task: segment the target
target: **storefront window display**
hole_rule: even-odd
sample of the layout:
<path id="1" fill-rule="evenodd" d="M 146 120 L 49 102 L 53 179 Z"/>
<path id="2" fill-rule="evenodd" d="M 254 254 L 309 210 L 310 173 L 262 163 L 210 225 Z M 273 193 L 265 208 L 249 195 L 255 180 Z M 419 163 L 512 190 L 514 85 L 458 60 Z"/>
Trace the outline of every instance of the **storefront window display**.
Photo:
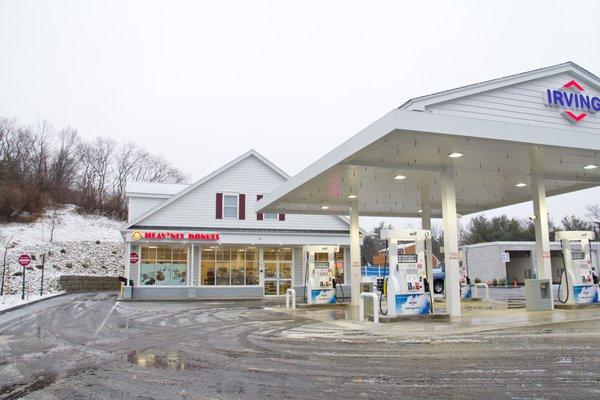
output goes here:
<path id="1" fill-rule="evenodd" d="M 150 246 L 142 246 L 141 251 L 140 278 L 140 284 L 147 286 L 182 286 L 187 284 L 187 266 L 188 262 L 187 255 L 187 248 L 183 246 Z"/>
<path id="2" fill-rule="evenodd" d="M 259 285 L 259 262 L 258 247 L 231 247 L 221 246 L 219 247 L 210 247 L 202 249 L 201 269 L 202 285 L 219 285 L 223 286 L 232 285 Z"/>

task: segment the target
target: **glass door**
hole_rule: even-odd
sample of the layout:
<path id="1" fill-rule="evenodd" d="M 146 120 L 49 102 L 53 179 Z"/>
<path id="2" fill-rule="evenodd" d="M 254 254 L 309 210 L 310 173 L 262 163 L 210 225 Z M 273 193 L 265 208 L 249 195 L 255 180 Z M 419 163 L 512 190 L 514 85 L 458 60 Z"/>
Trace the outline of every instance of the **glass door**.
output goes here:
<path id="1" fill-rule="evenodd" d="M 278 295 L 285 295 L 287 290 L 287 289 L 291 287 L 292 267 L 292 262 L 285 262 L 283 261 L 278 263 Z"/>
<path id="2" fill-rule="evenodd" d="M 285 295 L 287 289 L 291 287 L 292 269 L 292 263 L 287 261 L 264 261 L 264 268 L 265 273 L 264 278 L 264 291 L 265 295 Z"/>
<path id="3" fill-rule="evenodd" d="M 264 295 L 278 295 L 278 269 L 277 262 L 271 261 L 264 261 Z"/>

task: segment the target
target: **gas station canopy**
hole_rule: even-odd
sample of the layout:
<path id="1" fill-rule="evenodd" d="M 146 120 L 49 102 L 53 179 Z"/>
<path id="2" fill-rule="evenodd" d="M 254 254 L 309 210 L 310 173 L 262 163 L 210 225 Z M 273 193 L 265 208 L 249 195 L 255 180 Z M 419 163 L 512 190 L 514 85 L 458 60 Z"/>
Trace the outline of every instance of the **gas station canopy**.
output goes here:
<path id="1" fill-rule="evenodd" d="M 547 196 L 600 186 L 600 150 L 600 112 L 600 79 L 572 62 L 562 64 L 414 99 L 387 114 L 264 197 L 257 205 L 257 212 L 272 212 L 326 214 L 348 214 L 352 200 L 357 198 L 360 215 L 419 217 L 425 204 L 430 207 L 432 217 L 441 217 L 441 191 L 440 174 L 450 166 L 454 170 L 457 212 L 463 215 L 532 200 L 532 173 L 542 173 Z"/>

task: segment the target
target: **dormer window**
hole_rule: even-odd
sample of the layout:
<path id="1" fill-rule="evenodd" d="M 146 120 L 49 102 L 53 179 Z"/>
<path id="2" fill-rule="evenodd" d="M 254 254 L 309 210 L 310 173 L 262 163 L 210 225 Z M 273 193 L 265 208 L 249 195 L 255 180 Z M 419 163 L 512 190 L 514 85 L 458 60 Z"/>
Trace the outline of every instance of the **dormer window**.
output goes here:
<path id="1" fill-rule="evenodd" d="M 277 213 L 264 213 L 264 220 L 278 220 L 279 218 L 279 214 Z"/>
<path id="2" fill-rule="evenodd" d="M 238 194 L 229 194 L 223 193 L 223 217 L 229 219 L 238 219 Z"/>

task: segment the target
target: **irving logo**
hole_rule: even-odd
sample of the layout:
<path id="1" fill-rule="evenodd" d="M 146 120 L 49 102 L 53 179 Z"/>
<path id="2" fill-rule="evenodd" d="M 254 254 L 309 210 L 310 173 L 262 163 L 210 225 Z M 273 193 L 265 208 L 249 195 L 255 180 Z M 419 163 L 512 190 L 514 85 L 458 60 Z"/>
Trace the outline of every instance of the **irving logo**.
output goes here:
<path id="1" fill-rule="evenodd" d="M 569 121 L 575 124 L 585 119 L 589 114 L 600 110 L 600 97 L 587 95 L 583 86 L 573 79 L 563 85 L 561 89 L 546 89 L 546 105 L 557 107 L 562 109 L 562 115 Z"/>

